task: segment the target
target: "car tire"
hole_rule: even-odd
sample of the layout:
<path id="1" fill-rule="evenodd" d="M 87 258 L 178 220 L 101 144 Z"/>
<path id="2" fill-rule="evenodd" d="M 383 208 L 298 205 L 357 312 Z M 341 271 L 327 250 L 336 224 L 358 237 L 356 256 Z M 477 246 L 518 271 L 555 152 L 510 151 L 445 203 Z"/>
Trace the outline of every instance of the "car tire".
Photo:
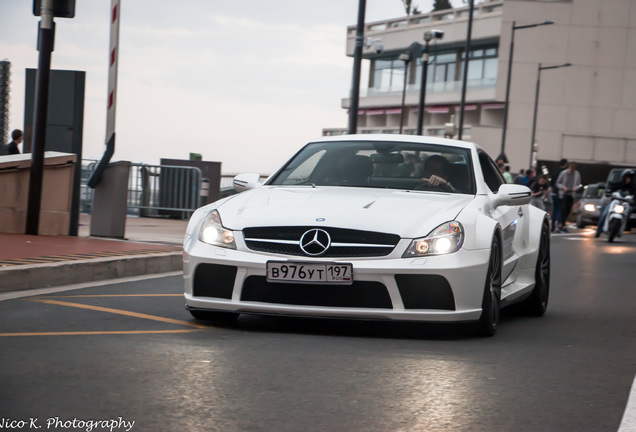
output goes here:
<path id="1" fill-rule="evenodd" d="M 582 220 L 581 215 L 578 215 L 576 221 L 576 227 L 580 229 L 581 229 L 585 228 L 587 224 Z"/>
<path id="2" fill-rule="evenodd" d="M 539 248 L 535 273 L 535 286 L 529 298 L 523 302 L 523 309 L 528 315 L 540 317 L 544 315 L 547 309 L 549 297 L 550 271 L 551 258 L 550 257 L 550 232 L 548 223 L 544 223 L 541 231 Z"/>
<path id="3" fill-rule="evenodd" d="M 492 241 L 490 257 L 484 291 L 482 302 L 482 313 L 480 318 L 475 327 L 476 333 L 480 336 L 489 337 L 495 334 L 499 322 L 500 314 L 500 306 L 499 304 L 501 292 L 502 277 L 501 246 L 499 237 L 495 236 Z"/>
<path id="4" fill-rule="evenodd" d="M 230 323 L 236 321 L 240 314 L 231 312 L 212 311 L 202 310 L 189 310 L 194 319 L 200 320 L 213 321 L 226 323 Z"/>
<path id="5" fill-rule="evenodd" d="M 615 218 L 610 221 L 608 229 L 608 236 L 609 236 L 608 240 L 611 244 L 613 242 L 615 238 L 619 233 L 621 222 L 619 219 Z"/>

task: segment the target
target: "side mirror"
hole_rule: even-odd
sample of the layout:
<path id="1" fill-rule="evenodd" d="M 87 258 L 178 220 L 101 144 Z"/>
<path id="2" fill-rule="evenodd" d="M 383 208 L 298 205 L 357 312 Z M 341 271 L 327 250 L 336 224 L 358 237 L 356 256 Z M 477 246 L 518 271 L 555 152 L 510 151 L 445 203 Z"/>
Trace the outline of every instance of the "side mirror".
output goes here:
<path id="1" fill-rule="evenodd" d="M 234 187 L 237 192 L 241 192 L 259 187 L 261 185 L 260 178 L 260 174 L 256 173 L 243 173 L 245 174 L 240 174 L 234 177 L 233 182 Z"/>
<path id="2" fill-rule="evenodd" d="M 512 206 L 513 205 L 520 205 L 529 204 L 531 197 L 531 190 L 526 186 L 515 184 L 502 184 L 498 191 L 494 196 L 494 201 L 493 203 L 495 207 L 506 205 Z"/>

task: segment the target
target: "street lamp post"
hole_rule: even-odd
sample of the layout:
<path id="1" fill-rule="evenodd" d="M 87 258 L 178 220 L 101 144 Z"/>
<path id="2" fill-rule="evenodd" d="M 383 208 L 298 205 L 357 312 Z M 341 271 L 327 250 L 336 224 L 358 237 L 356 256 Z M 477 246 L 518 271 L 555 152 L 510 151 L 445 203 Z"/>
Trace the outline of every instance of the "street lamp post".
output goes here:
<path id="1" fill-rule="evenodd" d="M 530 162 L 529 167 L 533 166 L 535 152 L 535 138 L 537 117 L 540 86 L 540 79 L 542 70 L 546 70 L 567 67 L 571 66 L 571 63 L 567 63 L 559 65 L 549 66 L 543 66 L 539 62 L 538 68 L 536 86 L 535 94 L 534 111 L 532 128 L 530 148 Z"/>
<path id="2" fill-rule="evenodd" d="M 362 53 L 364 34 L 364 24 L 365 18 L 366 0 L 359 0 L 358 13 L 354 51 L 354 64 L 352 78 L 352 84 L 350 96 L 350 107 L 348 127 L 348 134 L 355 134 L 357 130 L 357 121 L 359 101 L 359 93 L 361 70 Z"/>
<path id="3" fill-rule="evenodd" d="M 422 55 L 422 45 L 418 42 L 413 42 L 409 47 L 407 51 L 399 55 L 399 60 L 404 61 L 405 66 L 403 90 L 401 107 L 400 126 L 399 133 L 401 134 L 403 130 L 404 117 L 405 109 L 405 97 L 407 85 L 408 71 L 410 62 L 413 61 Z"/>
<path id="4" fill-rule="evenodd" d="M 502 130 L 501 156 L 505 157 L 505 150 L 508 114 L 509 108 L 509 98 L 513 55 L 514 51 L 514 35 L 516 30 L 536 27 L 546 25 L 554 24 L 553 20 L 548 20 L 541 23 L 526 25 L 516 26 L 516 21 L 512 22 L 510 46 L 509 53 L 505 100 L 504 109 L 504 114 Z"/>
<path id="5" fill-rule="evenodd" d="M 51 58 L 54 47 L 55 24 L 54 19 L 54 0 L 42 0 L 40 13 L 41 19 L 38 28 L 38 41 L 37 48 L 39 52 L 38 68 L 36 78 L 35 101 L 33 123 L 33 130 L 31 154 L 31 167 L 29 175 L 29 182 L 25 234 L 38 236 L 41 207 L 43 182 L 43 175 L 46 129 L 50 80 Z"/>
<path id="6" fill-rule="evenodd" d="M 472 40 L 472 27 L 474 11 L 474 0 L 469 0 L 469 16 L 467 30 L 467 34 L 464 52 L 464 58 L 462 82 L 462 92 L 460 110 L 460 116 L 458 130 L 458 139 L 461 140 L 463 136 L 465 107 L 468 75 L 469 60 Z"/>
<path id="7" fill-rule="evenodd" d="M 418 107 L 417 135 L 423 135 L 424 114 L 427 79 L 427 75 L 429 56 L 429 44 L 432 39 L 442 39 L 444 35 L 444 32 L 440 30 L 431 30 L 424 32 L 425 48 L 421 58 L 422 64 L 422 74 L 419 98 Z"/>
<path id="8" fill-rule="evenodd" d="M 410 53 L 402 53 L 399 57 L 400 60 L 404 61 L 404 67 L 405 65 L 404 74 L 404 78 L 402 98 L 401 104 L 400 121 L 399 133 L 402 134 L 403 130 L 404 117 L 405 105 L 405 98 L 407 83 L 408 69 L 410 61 Z"/>

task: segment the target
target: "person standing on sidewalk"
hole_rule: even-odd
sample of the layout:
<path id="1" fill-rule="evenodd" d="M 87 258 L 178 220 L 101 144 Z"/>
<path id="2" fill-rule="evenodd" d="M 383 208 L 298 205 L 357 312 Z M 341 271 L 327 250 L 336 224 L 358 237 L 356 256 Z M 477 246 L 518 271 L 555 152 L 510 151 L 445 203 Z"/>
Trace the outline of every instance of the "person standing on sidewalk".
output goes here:
<path id="1" fill-rule="evenodd" d="M 559 169 L 551 175 L 551 180 L 550 184 L 551 188 L 552 208 L 551 215 L 551 231 L 556 233 L 561 214 L 562 200 L 559 196 L 559 192 L 557 187 L 556 182 L 559 176 L 567 167 L 568 162 L 567 159 L 561 159 L 559 165 Z"/>
<path id="2" fill-rule="evenodd" d="M 20 149 L 19 151 L 18 145 L 22 143 L 23 137 L 23 133 L 20 129 L 16 129 L 12 131 L 12 141 L 6 145 L 6 154 L 10 155 L 15 154 L 20 154 Z"/>
<path id="3" fill-rule="evenodd" d="M 544 201 L 547 196 L 549 196 L 550 186 L 543 174 L 539 174 L 536 180 L 532 182 L 531 189 L 531 204 L 538 208 L 545 211 L 546 209 L 545 203 Z"/>
<path id="4" fill-rule="evenodd" d="M 574 202 L 575 192 L 581 184 L 581 178 L 580 174 L 576 169 L 576 162 L 570 162 L 567 169 L 561 172 L 556 182 L 556 186 L 558 190 L 559 197 L 563 200 L 562 203 L 561 215 L 559 219 L 559 224 L 558 228 L 560 232 L 568 232 L 565 223 L 572 209 Z"/>

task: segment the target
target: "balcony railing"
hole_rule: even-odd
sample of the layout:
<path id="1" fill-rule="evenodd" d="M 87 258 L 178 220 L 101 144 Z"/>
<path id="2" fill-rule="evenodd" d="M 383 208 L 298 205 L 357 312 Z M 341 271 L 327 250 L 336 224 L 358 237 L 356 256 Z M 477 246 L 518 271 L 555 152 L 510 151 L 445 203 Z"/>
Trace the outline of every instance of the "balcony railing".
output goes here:
<path id="1" fill-rule="evenodd" d="M 447 81 L 445 82 L 428 83 L 426 90 L 427 94 L 434 93 L 445 93 L 461 92 L 462 88 L 462 81 Z M 360 90 L 360 96 L 363 97 L 397 95 L 402 93 L 403 89 L 403 84 L 388 87 L 376 88 L 368 88 Z M 490 89 L 496 87 L 496 78 L 485 78 L 476 80 L 467 80 L 467 88 L 473 90 Z M 420 85 L 419 84 L 408 84 L 406 90 L 407 94 L 416 93 L 420 92 Z"/>
<path id="2" fill-rule="evenodd" d="M 465 7 L 453 9 L 431 12 L 427 14 L 421 14 L 405 17 L 370 23 L 366 24 L 365 34 L 376 32 L 381 32 L 395 28 L 401 28 L 443 21 L 443 22 L 460 19 L 468 19 L 469 7 Z M 485 2 L 475 5 L 473 15 L 478 16 L 495 13 L 501 13 L 503 9 L 503 1 L 499 1 Z M 355 37 L 356 26 L 348 26 L 348 33 L 350 37 Z"/>

